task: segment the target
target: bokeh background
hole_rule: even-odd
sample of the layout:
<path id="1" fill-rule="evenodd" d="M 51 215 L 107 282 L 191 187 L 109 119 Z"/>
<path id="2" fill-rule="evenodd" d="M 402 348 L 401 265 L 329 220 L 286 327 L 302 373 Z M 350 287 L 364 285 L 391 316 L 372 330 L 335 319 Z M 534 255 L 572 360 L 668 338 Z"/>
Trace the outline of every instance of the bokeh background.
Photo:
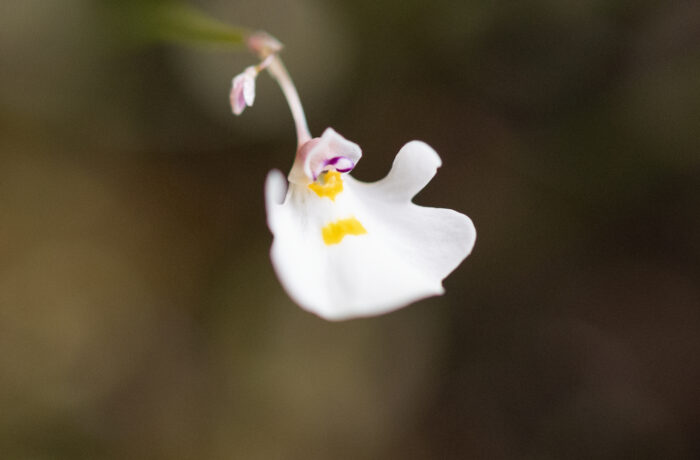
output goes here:
<path id="1" fill-rule="evenodd" d="M 329 126 L 364 147 L 364 158 L 353 174 L 362 180 L 377 180 L 387 172 L 398 149 L 410 139 L 424 139 L 442 155 L 444 166 L 416 202 L 460 210 L 473 218 L 479 233 L 474 253 L 445 282 L 447 294 L 378 318 L 328 323 L 302 311 L 287 298 L 271 269 L 262 191 L 267 170 L 290 168 L 295 148 L 294 128 L 279 89 L 261 74 L 255 107 L 233 118 L 227 101 L 231 78 L 256 60 L 245 52 L 133 41 L 134 17 L 123 13 L 128 2 L 87 0 L 11 0 L 0 8 L 0 456 L 4 459 L 571 459 L 697 459 L 700 455 L 700 8 L 698 1 L 561 0 L 477 1 L 208 0 L 192 3 L 221 21 L 271 32 L 287 45 L 283 56 L 298 87 L 314 134 Z"/>

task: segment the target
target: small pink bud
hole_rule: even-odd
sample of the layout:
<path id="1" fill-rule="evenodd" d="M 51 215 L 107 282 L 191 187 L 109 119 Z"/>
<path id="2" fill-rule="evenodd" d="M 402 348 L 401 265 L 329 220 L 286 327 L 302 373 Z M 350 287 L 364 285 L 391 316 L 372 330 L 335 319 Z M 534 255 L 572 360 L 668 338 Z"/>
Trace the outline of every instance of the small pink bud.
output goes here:
<path id="1" fill-rule="evenodd" d="M 236 76 L 232 81 L 232 87 L 230 95 L 230 101 L 233 113 L 236 115 L 240 115 L 247 106 L 252 106 L 255 98 L 255 80 L 257 76 L 257 71 L 254 66 L 252 66 L 247 68 L 244 72 Z"/>

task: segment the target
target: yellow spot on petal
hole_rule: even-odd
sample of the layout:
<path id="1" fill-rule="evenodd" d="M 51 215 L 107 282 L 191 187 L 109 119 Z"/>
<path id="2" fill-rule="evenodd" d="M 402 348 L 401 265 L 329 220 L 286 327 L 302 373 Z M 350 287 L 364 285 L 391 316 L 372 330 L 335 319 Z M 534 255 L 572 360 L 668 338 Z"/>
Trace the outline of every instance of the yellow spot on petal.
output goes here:
<path id="1" fill-rule="evenodd" d="M 314 182 L 307 186 L 320 197 L 327 197 L 334 201 L 336 196 L 343 191 L 343 183 L 340 172 L 335 171 L 329 171 L 324 173 Z"/>
<path id="2" fill-rule="evenodd" d="M 360 235 L 368 233 L 363 226 L 354 216 L 350 218 L 342 219 L 329 223 L 322 228 L 322 235 L 325 245 L 332 245 L 340 243 L 346 235 Z"/>

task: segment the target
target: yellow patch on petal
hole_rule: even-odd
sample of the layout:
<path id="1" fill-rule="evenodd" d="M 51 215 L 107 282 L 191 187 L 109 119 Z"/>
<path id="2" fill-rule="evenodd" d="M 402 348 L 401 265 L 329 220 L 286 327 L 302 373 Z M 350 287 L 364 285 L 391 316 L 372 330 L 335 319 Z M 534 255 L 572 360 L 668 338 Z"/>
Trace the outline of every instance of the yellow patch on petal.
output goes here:
<path id="1" fill-rule="evenodd" d="M 320 176 L 318 180 L 308 185 L 308 187 L 320 197 L 327 197 L 334 201 L 336 196 L 343 191 L 343 183 L 340 172 L 335 171 L 328 171 Z"/>
<path id="2" fill-rule="evenodd" d="M 360 235 L 368 233 L 361 223 L 354 217 L 342 219 L 326 224 L 322 229 L 322 236 L 325 244 L 330 245 L 339 244 L 346 235 Z"/>

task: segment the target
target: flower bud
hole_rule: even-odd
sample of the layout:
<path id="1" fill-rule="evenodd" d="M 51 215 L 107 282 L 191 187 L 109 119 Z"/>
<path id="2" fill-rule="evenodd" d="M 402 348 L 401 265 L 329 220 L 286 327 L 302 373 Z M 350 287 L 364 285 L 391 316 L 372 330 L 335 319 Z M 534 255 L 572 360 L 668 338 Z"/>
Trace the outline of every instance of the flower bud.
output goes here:
<path id="1" fill-rule="evenodd" d="M 247 106 L 252 106 L 255 98 L 255 80 L 258 73 L 254 66 L 252 66 L 247 68 L 244 72 L 236 76 L 232 81 L 232 87 L 230 95 L 230 101 L 233 113 L 236 115 L 240 115 Z"/>

